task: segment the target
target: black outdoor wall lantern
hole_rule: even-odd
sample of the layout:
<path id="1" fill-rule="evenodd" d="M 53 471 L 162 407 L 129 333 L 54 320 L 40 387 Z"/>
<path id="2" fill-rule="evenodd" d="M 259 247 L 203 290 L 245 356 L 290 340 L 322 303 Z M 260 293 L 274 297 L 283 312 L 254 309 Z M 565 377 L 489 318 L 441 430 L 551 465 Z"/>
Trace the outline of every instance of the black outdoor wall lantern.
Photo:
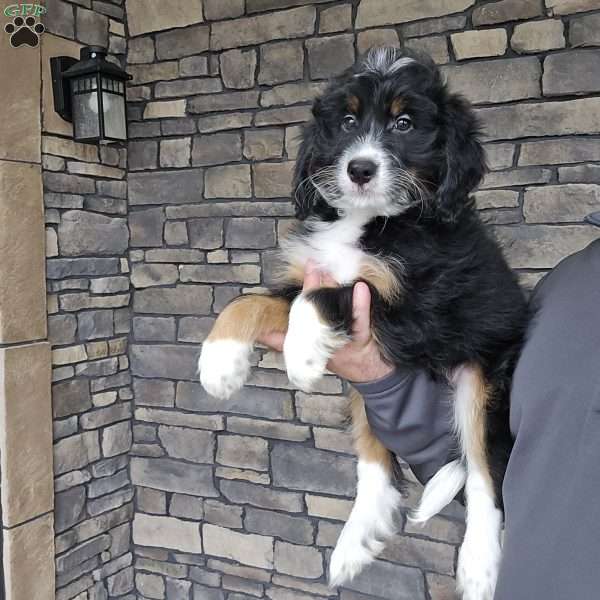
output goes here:
<path id="1" fill-rule="evenodd" d="M 118 66 L 106 60 L 107 51 L 104 47 L 90 46 L 81 49 L 79 61 L 71 57 L 55 57 L 50 59 L 55 110 L 64 119 L 73 123 L 74 140 L 93 143 L 107 143 L 123 141 L 127 139 L 125 88 L 125 82 L 133 78 Z"/>

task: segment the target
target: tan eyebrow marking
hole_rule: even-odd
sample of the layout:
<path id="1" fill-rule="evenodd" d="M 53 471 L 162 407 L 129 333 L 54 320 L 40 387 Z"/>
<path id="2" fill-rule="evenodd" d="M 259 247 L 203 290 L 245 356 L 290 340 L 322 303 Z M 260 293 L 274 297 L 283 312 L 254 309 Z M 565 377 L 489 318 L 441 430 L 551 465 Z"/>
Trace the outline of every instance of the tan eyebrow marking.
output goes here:
<path id="1" fill-rule="evenodd" d="M 357 114 L 360 108 L 360 101 L 358 97 L 353 95 L 348 98 L 347 105 L 347 107 L 349 111 L 355 114 Z"/>
<path id="2" fill-rule="evenodd" d="M 403 111 L 405 109 L 406 103 L 405 99 L 401 97 L 396 97 L 392 102 L 390 108 L 390 112 L 393 117 L 399 116 Z"/>

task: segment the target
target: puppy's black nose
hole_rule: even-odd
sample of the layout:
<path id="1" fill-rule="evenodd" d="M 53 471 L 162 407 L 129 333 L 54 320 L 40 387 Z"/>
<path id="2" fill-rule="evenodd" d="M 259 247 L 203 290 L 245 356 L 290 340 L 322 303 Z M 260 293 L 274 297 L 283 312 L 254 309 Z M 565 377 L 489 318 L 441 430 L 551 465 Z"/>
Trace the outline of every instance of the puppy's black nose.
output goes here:
<path id="1" fill-rule="evenodd" d="M 373 161 L 365 159 L 354 159 L 348 163 L 348 175 L 353 182 L 361 185 L 365 184 L 371 180 L 375 175 L 377 171 L 377 165 Z"/>

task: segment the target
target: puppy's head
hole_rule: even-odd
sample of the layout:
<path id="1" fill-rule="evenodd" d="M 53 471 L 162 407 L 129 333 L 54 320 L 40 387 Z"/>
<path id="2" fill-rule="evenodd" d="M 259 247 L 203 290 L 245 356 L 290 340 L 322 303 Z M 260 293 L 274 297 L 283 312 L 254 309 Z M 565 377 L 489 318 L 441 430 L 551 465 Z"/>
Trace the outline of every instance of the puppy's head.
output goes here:
<path id="1" fill-rule="evenodd" d="M 485 174 L 484 152 L 477 138 L 478 126 L 475 116 L 465 100 L 447 90 L 437 67 L 429 57 L 411 51 L 385 48 L 371 50 L 363 60 L 332 83 L 323 95 L 315 100 L 313 107 L 314 119 L 306 126 L 296 166 L 294 188 L 297 216 L 302 219 L 314 214 L 324 217 L 361 211 L 373 217 L 398 215 L 416 204 L 447 223 L 455 221 L 465 207 L 471 206 L 468 195 Z"/>

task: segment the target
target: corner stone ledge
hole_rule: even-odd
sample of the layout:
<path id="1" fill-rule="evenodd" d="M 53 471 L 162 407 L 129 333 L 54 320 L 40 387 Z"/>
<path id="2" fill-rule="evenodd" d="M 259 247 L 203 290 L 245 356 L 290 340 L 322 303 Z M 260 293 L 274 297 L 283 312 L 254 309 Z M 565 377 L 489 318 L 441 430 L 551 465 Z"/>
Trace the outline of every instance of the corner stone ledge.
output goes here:
<path id="1" fill-rule="evenodd" d="M 0 448 L 2 483 L 2 518 L 4 527 L 12 527 L 53 509 L 52 418 L 50 392 L 50 346 L 47 342 L 1 349 L 0 358 Z"/>

